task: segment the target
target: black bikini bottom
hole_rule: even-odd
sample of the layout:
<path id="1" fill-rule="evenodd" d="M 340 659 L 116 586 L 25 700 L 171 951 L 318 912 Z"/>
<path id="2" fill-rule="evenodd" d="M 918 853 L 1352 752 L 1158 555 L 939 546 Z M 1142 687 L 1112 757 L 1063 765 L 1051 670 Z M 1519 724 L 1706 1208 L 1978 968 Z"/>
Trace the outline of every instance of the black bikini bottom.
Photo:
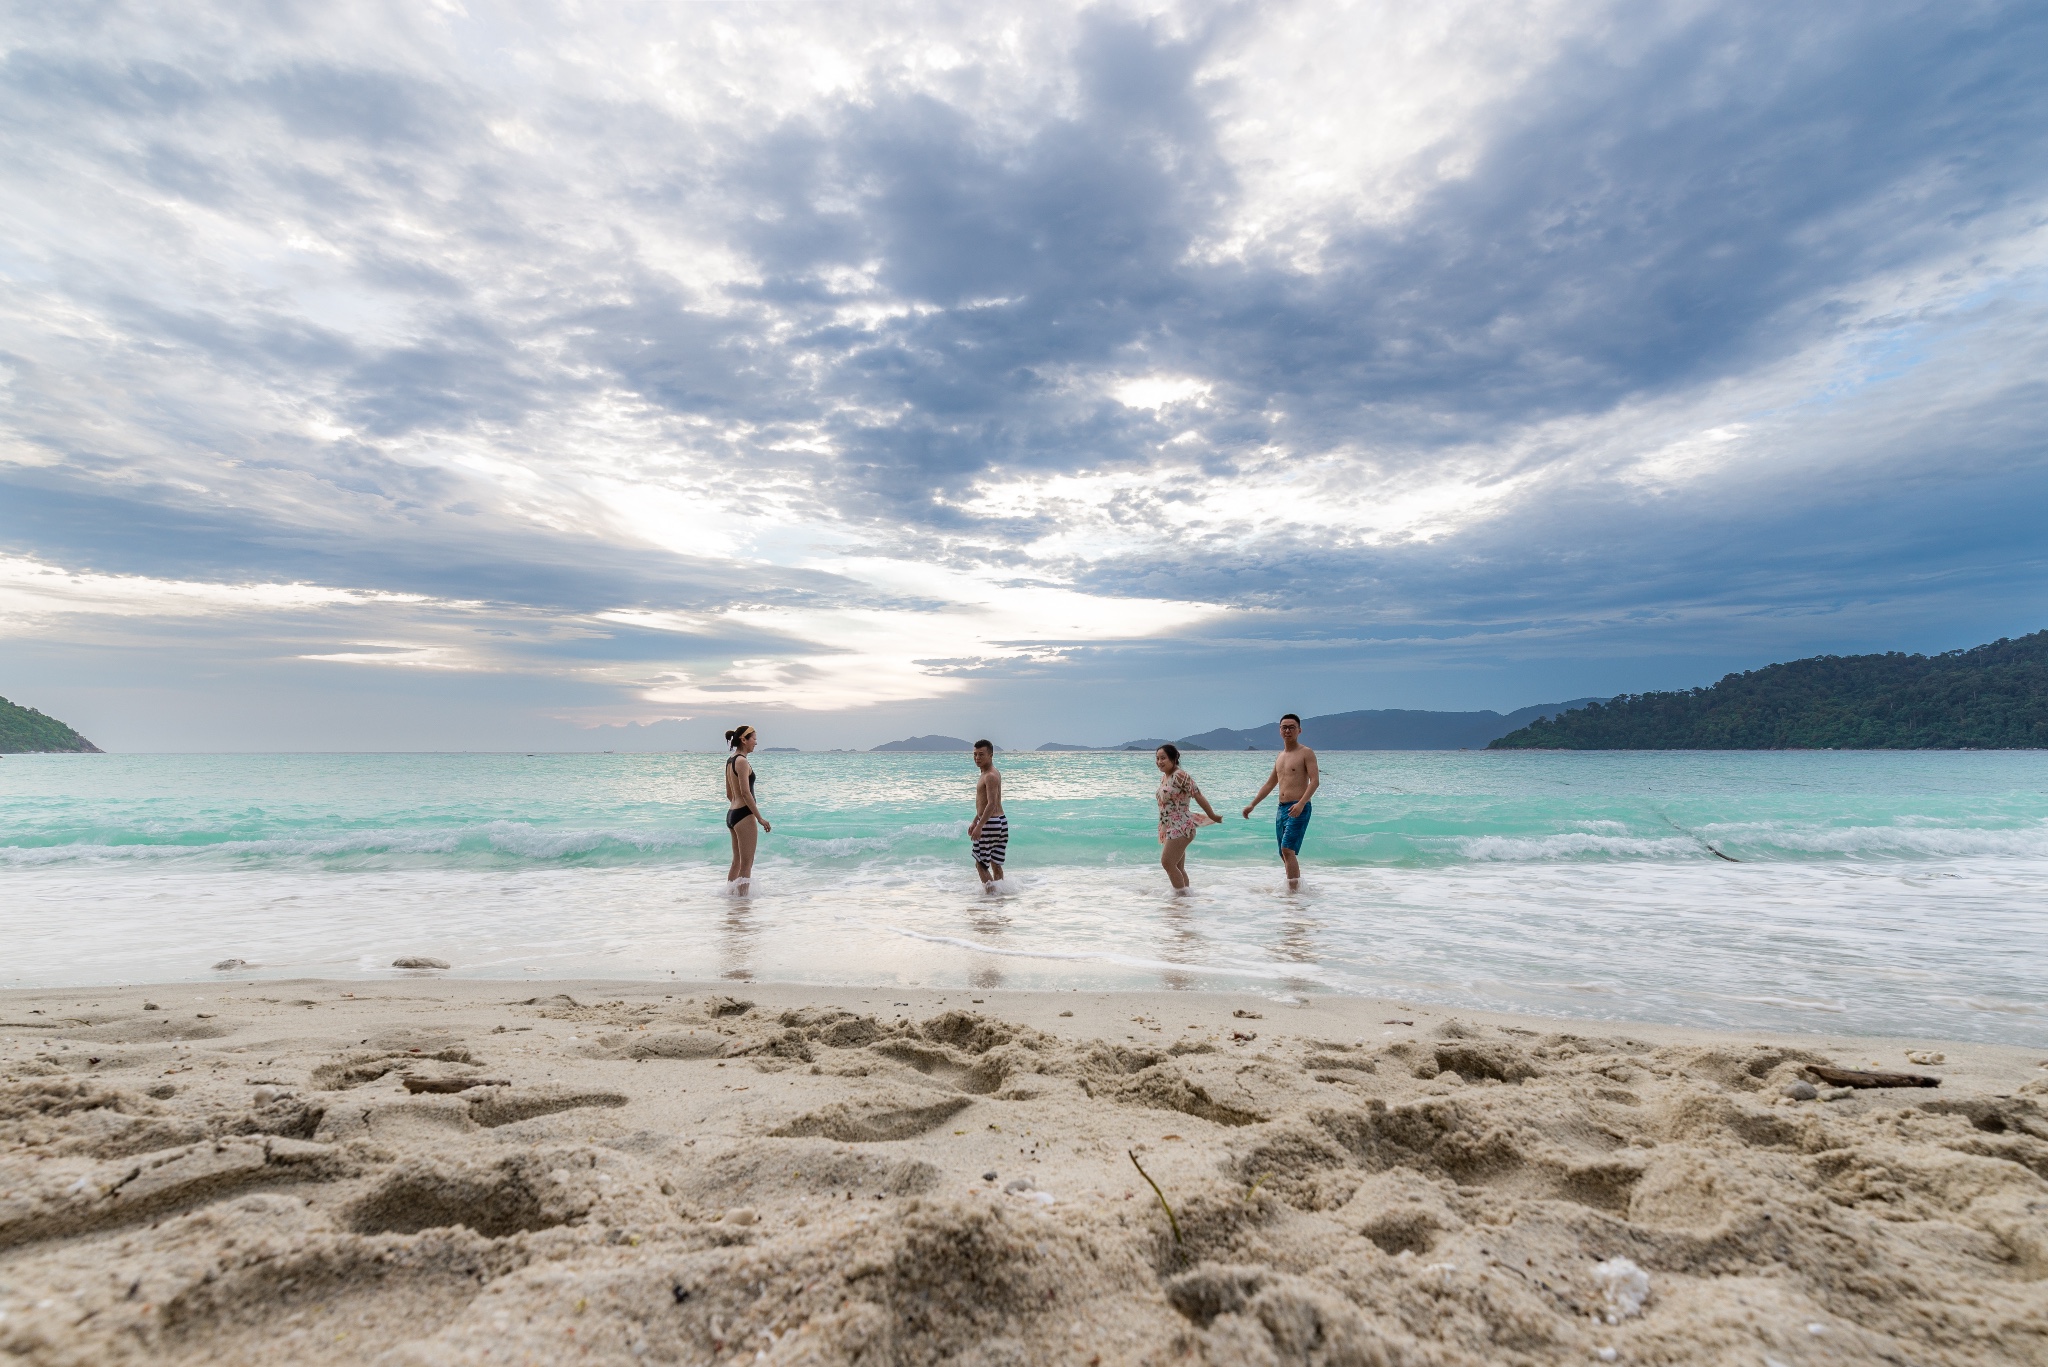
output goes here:
<path id="1" fill-rule="evenodd" d="M 725 819 L 729 830 L 734 829 L 742 820 L 752 817 L 754 813 L 751 808 L 730 808 Z"/>

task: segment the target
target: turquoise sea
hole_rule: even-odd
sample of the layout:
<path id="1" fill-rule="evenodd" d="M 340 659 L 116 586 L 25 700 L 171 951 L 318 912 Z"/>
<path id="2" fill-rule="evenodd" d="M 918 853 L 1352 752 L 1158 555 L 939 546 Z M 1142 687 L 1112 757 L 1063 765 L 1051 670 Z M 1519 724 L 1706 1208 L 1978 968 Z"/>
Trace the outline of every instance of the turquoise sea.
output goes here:
<path id="1" fill-rule="evenodd" d="M 216 961 L 246 959 L 237 977 L 387 978 L 396 954 L 434 955 L 465 976 L 523 979 L 602 976 L 976 986 L 1233 988 L 1280 996 L 1345 992 L 1563 1016 L 2048 1043 L 2048 753 L 1637 753 L 1329 752 L 1305 850 L 1306 886 L 1287 893 L 1273 855 L 1271 798 L 1250 823 L 1234 818 L 1270 765 L 1270 754 L 1190 753 L 1187 766 L 1231 822 L 1204 830 L 1189 856 L 1194 895 L 1172 898 L 1158 866 L 1149 754 L 1005 754 L 1012 832 L 1010 894 L 981 897 L 964 842 L 974 771 L 966 755 L 762 754 L 760 798 L 771 819 L 750 899 L 727 897 L 720 755 L 504 755 L 11 756 L 0 762 L 0 986 L 210 980 Z"/>

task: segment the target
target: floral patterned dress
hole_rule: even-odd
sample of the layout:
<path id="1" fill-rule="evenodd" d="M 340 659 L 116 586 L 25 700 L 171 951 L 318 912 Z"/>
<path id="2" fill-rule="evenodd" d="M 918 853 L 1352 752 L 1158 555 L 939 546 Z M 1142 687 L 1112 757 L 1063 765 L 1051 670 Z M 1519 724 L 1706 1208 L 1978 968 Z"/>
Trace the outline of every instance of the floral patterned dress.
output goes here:
<path id="1" fill-rule="evenodd" d="M 1193 838 L 1198 824 L 1190 811 L 1190 803 L 1197 790 L 1197 785 L 1185 769 L 1176 768 L 1172 773 L 1163 777 L 1156 794 L 1159 811 L 1159 837 L 1162 842 Z"/>

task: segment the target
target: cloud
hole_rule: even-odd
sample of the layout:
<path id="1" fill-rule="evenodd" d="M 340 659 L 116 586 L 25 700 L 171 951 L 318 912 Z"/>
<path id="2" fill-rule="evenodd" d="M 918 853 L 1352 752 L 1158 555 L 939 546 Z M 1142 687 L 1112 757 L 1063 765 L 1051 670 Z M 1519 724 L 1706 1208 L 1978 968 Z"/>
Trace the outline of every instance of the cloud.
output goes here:
<path id="1" fill-rule="evenodd" d="M 1015 696 L 1130 649 L 1252 681 L 1272 640 L 1414 662 L 1729 652 L 1913 643 L 1941 623 L 2019 631 L 2038 613 L 2040 569 L 2012 512 L 2041 487 L 2048 101 L 2027 62 L 2048 23 L 2026 6 L 1560 6 L 1155 5 L 571 10 L 535 7 L 199 7 L 172 24 L 141 6 L 22 13 L 0 70 L 11 244 L 0 262 L 0 547 L 39 567 L 31 618 L 112 642 L 113 603 L 147 592 L 265 657 L 364 669 L 439 665 L 579 681 L 578 703 L 620 720 L 736 695 L 797 708 Z M 392 628 L 336 635 L 307 621 L 360 609 Z M 348 598 L 264 603 L 264 584 Z M 518 647 L 437 635 L 507 629 Z"/>
<path id="2" fill-rule="evenodd" d="M 0 557 L 0 623 L 31 628 L 57 618 L 87 616 L 170 618 L 238 614 L 268 614 L 283 611 L 425 601 L 417 595 L 354 591 L 297 583 L 231 584 L 150 579 L 145 577 L 70 572 L 25 558 Z"/>

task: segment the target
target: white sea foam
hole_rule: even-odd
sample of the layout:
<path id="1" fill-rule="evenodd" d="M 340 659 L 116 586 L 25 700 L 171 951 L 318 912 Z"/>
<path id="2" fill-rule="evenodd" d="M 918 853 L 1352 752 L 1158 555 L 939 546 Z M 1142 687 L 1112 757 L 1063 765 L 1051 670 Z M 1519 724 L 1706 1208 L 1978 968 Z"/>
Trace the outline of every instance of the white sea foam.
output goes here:
<path id="1" fill-rule="evenodd" d="M 904 827 L 898 835 L 902 838 L 965 840 L 969 823 L 965 819 L 954 821 L 940 821 L 917 823 Z"/>
<path id="2" fill-rule="evenodd" d="M 1957 1003 L 1973 1011 L 2025 1016 L 2048 1016 L 2048 1007 L 2036 1002 L 2008 1001 L 1991 999 L 1975 996 L 1937 999 Z"/>
<path id="3" fill-rule="evenodd" d="M 788 848 L 802 854 L 843 859 L 851 855 L 887 853 L 909 843 L 930 840 L 966 841 L 969 822 L 961 821 L 915 823 L 883 835 L 834 837 L 821 839 L 790 836 L 784 842 Z"/>
<path id="4" fill-rule="evenodd" d="M 1994 857 L 2048 858 L 2048 822 L 2007 827 L 1965 826 L 1909 820 L 1880 825 L 1768 822 L 1718 823 L 1700 828 L 1700 835 L 1724 847 L 1739 846 L 1748 857 L 1766 858 L 1776 851 L 1860 859 L 1908 859 Z"/>
<path id="5" fill-rule="evenodd" d="M 841 858 L 857 854 L 882 852 L 891 848 L 896 843 L 888 837 L 840 837 L 824 839 L 808 839 L 800 837 L 789 837 L 785 843 L 791 849 L 803 854 L 826 857 Z"/>
<path id="6" fill-rule="evenodd" d="M 1832 1014 L 1843 1014 L 1848 1008 L 1840 1001 L 1820 1001 L 1780 996 L 1758 995 L 1727 995 L 1726 1000 L 1781 1008 L 1798 1011 L 1813 1011 Z"/>
<path id="7" fill-rule="evenodd" d="M 1452 844 L 1463 856 L 1471 860 L 1502 862 L 1554 861 L 1599 856 L 1611 858 L 1653 859 L 1698 858 L 1704 854 L 1698 841 L 1685 836 L 1663 837 L 1620 836 L 1593 831 L 1577 830 L 1532 837 L 1492 835 L 1458 838 Z"/>
<path id="8" fill-rule="evenodd" d="M 495 849 L 524 858 L 545 860 L 590 853 L 611 845 L 641 852 L 663 852 L 701 845 L 703 841 L 679 838 L 674 832 L 660 833 L 644 830 L 608 828 L 592 829 L 567 829 L 543 827 L 508 821 L 497 821 L 480 828 L 479 832 Z"/>

